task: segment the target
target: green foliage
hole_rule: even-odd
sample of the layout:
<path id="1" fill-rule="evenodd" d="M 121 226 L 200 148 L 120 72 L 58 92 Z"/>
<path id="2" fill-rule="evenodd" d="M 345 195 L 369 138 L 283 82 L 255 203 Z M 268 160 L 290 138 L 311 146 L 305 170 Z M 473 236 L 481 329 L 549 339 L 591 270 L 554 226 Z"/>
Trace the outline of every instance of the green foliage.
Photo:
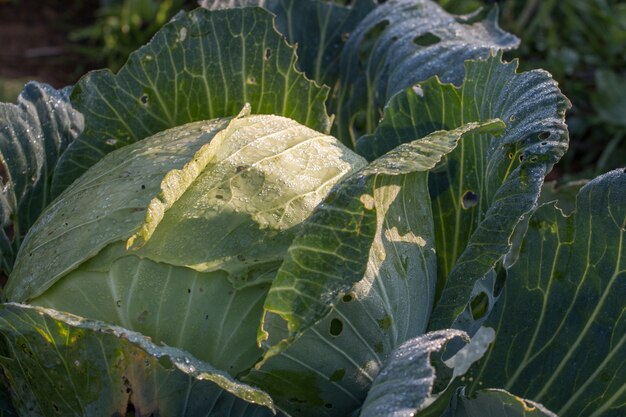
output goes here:
<path id="1" fill-rule="evenodd" d="M 618 0 L 573 0 L 568 2 L 552 1 L 506 2 L 503 8 L 503 24 L 525 39 L 521 52 L 525 69 L 530 66 L 544 68 L 552 72 L 574 104 L 569 120 L 572 134 L 572 152 L 565 160 L 563 169 L 567 172 L 586 170 L 582 175 L 593 176 L 621 165 L 626 157 L 626 143 L 623 138 L 626 134 L 626 128 L 615 124 L 617 119 L 624 120 L 626 112 L 622 111 L 620 117 L 608 123 L 603 116 L 605 103 L 617 95 L 624 97 L 626 93 L 626 83 L 613 81 L 626 79 L 626 5 Z M 612 85 L 608 90 L 606 84 Z"/>
<path id="2" fill-rule="evenodd" d="M 577 194 L 575 211 L 567 218 L 551 203 L 540 206 L 530 218 L 528 229 L 517 262 L 508 270 L 502 296 L 486 323 L 495 328 L 499 336 L 482 364 L 472 372 L 472 390 L 484 386 L 503 386 L 512 392 L 539 401 L 562 416 L 619 416 L 624 399 L 623 385 L 606 389 L 593 381 L 597 379 L 625 381 L 626 337 L 623 310 L 626 288 L 623 284 L 626 277 L 624 242 L 626 234 L 626 175 L 622 169 L 605 174 L 583 186 Z"/>
<path id="3" fill-rule="evenodd" d="M 626 128 L 618 121 L 626 119 L 626 108 L 619 104 L 626 95 L 626 20 L 626 5 L 620 0 L 570 0 L 566 1 L 550 0 L 544 1 L 534 0 L 526 1 L 505 0 L 497 2 L 501 11 L 501 26 L 522 39 L 520 50 L 510 56 L 520 56 L 522 69 L 544 68 L 549 71 L 559 83 L 560 87 L 574 104 L 567 118 L 571 136 L 571 149 L 559 166 L 558 172 L 566 177 L 589 178 L 611 169 L 621 166 L 626 158 Z M 469 1 L 440 0 L 439 3 L 453 13 L 467 13 L 475 6 L 489 7 L 493 0 Z M 611 111 L 612 117 L 606 118 L 607 111 Z"/>
<path id="4" fill-rule="evenodd" d="M 99 62 L 104 58 L 104 62 L 110 69 L 115 70 L 119 69 L 133 51 L 150 40 L 152 36 L 180 10 L 189 1 L 183 0 L 100 0 L 100 6 L 96 12 L 96 21 L 89 26 L 76 30 L 70 34 L 70 40 L 77 42 L 77 49 L 89 59 Z"/>
<path id="5" fill-rule="evenodd" d="M 87 74 L 70 95 L 31 83 L 17 105 L 1 104 L 2 208 L 5 243 L 1 248 L 7 266 L 19 252 L 4 295 L 11 301 L 0 305 L 0 412 L 24 416 L 183 415 L 330 417 L 384 417 L 555 416 L 544 405 L 564 416 L 614 417 L 624 413 L 624 332 L 623 301 L 626 170 L 615 170 L 592 181 L 553 188 L 542 182 L 567 149 L 569 135 L 564 120 L 569 103 L 547 71 L 517 71 L 518 64 L 503 61 L 503 53 L 517 45 L 518 39 L 499 28 L 494 11 L 454 17 L 430 0 L 331 2 L 316 0 L 206 0 L 200 9 L 178 15 L 130 58 L 116 75 L 104 70 Z M 619 133 L 621 95 L 608 93 L 620 80 L 613 72 L 598 79 L 604 92 L 593 99 L 604 120 Z M 7 232 L 17 227 L 26 238 L 11 240 Z M 326 105 L 338 112 L 335 119 L 326 114 Z M 301 61 L 288 42 L 300 46 Z"/>

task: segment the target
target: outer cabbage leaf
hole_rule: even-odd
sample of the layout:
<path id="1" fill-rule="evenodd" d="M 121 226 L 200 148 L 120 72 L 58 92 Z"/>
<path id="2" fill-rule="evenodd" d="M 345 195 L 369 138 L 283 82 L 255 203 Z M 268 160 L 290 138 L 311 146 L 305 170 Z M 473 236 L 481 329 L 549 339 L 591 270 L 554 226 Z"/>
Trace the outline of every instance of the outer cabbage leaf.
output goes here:
<path id="1" fill-rule="evenodd" d="M 89 175 L 66 190 L 63 197 L 48 207 L 38 223 L 32 227 L 23 244 L 13 272 L 5 289 L 10 301 L 27 302 L 40 295 L 67 273 L 95 255 L 110 243 L 124 241 L 141 226 L 147 214 L 147 208 L 152 198 L 161 191 L 161 182 L 170 170 L 183 168 L 203 146 L 228 126 L 229 119 L 217 119 L 209 122 L 202 122 L 158 134 L 150 141 L 135 145 L 127 151 L 113 154 L 91 170 Z M 46 268 L 42 268 L 40 262 L 46 262 Z"/>
<path id="2" fill-rule="evenodd" d="M 541 402 L 561 416 L 624 416 L 626 400 L 626 322 L 624 315 L 626 264 L 626 172 L 617 169 L 592 181 L 580 190 L 577 198 L 576 211 L 567 218 L 552 204 L 542 205 L 531 218 L 518 260 L 508 271 L 506 285 L 487 323 L 497 328 L 498 337 L 481 366 L 473 371 L 473 390 L 483 387 L 502 387 L 519 395 Z"/>
<path id="3" fill-rule="evenodd" d="M 383 120 L 374 135 L 361 138 L 358 144 L 359 151 L 371 158 L 384 153 L 398 144 L 442 127 L 452 128 L 465 122 L 499 118 L 507 123 L 506 132 L 499 138 L 477 134 L 465 140 L 446 159 L 445 165 L 430 175 L 430 190 L 433 202 L 438 260 L 438 292 L 442 293 L 434 314 L 430 329 L 449 328 L 471 298 L 476 281 L 493 273 L 493 268 L 510 249 L 510 237 L 523 216 L 534 208 L 545 176 L 567 149 L 568 135 L 563 115 L 570 104 L 550 76 L 545 71 L 516 72 L 517 63 L 503 63 L 500 56 L 492 56 L 488 60 L 467 61 L 465 80 L 461 87 L 441 83 L 435 78 L 397 94 L 389 103 Z"/>
<path id="4" fill-rule="evenodd" d="M 322 200 L 335 182 L 364 165 L 364 161 L 333 138 L 316 132 L 289 119 L 276 116 L 249 116 L 245 110 L 238 118 L 191 123 L 161 133 L 108 155 L 65 191 L 28 235 L 7 289 L 10 298 L 117 324 L 186 350 L 195 356 L 235 375 L 252 367 L 262 353 L 255 343 L 263 302 L 271 282 L 302 222 Z M 37 259 L 51 259 L 46 271 Z"/>
<path id="5" fill-rule="evenodd" d="M 297 45 L 298 53 L 298 65 L 310 78 L 315 80 L 319 83 L 334 86 L 339 78 L 339 61 L 343 47 L 350 34 L 361 20 L 375 7 L 375 2 L 371 0 L 358 0 L 350 7 L 345 6 L 343 2 L 337 2 L 317 0 L 202 0 L 200 5 L 211 10 L 250 6 L 262 6 L 276 15 L 276 25 L 279 31 L 285 35 L 290 43 Z"/>
<path id="6" fill-rule="evenodd" d="M 484 355 L 495 336 L 495 331 L 490 328 L 481 328 L 470 341 L 451 358 L 443 360 L 451 343 L 463 345 L 468 339 L 467 334 L 459 330 L 449 329 L 433 332 L 419 336 L 406 342 L 393 351 L 383 370 L 376 378 L 363 405 L 360 417 L 381 416 L 391 417 L 430 416 L 440 416 L 446 411 L 460 379 L 474 363 Z"/>
<path id="7" fill-rule="evenodd" d="M 106 154 L 114 150 L 167 129 L 194 121 L 205 120 L 236 115 L 245 103 L 250 103 L 258 114 L 274 114 L 288 117 L 319 131 L 326 132 L 330 126 L 324 103 L 329 90 L 324 87 L 320 88 L 295 69 L 296 55 L 275 29 L 272 15 L 264 10 L 256 8 L 210 11 L 200 8 L 177 18 L 164 26 L 147 45 L 134 52 L 116 75 L 107 70 L 92 72 L 83 77 L 75 87 L 72 97 L 72 104 L 85 115 L 85 131 L 71 146 L 61 160 L 54 175 L 53 191 L 57 194 Z"/>
<path id="8" fill-rule="evenodd" d="M 436 377 L 435 369 L 431 363 L 431 354 L 444 351 L 447 343 L 454 338 L 467 338 L 466 334 L 458 330 L 442 330 L 417 337 L 406 342 L 394 350 L 384 367 L 375 379 L 373 384 L 362 407 L 359 417 L 409 417 L 426 408 L 434 399 L 434 389 Z"/>
<path id="9" fill-rule="evenodd" d="M 2 187 L 0 191 L 0 218 L 2 222 L 2 231 L 0 235 L 0 247 L 1 269 L 8 274 L 11 270 L 15 256 L 24 234 L 51 200 L 50 185 L 52 178 L 52 172 L 61 154 L 83 129 L 83 116 L 70 105 L 68 97 L 71 89 L 56 90 L 47 85 L 34 82 L 29 82 L 18 98 L 17 105 L 0 102 L 0 179 Z"/>
<path id="10" fill-rule="evenodd" d="M 441 417 L 556 417 L 556 415 L 541 405 L 535 402 L 517 397 L 503 390 L 495 389 L 488 389 L 479 391 L 470 397 L 465 396 L 461 389 L 457 397 L 455 397 L 451 406 Z"/>
<path id="11" fill-rule="evenodd" d="M 292 244 L 265 302 L 266 313 L 261 336 L 271 348 L 262 362 L 244 380 L 268 390 L 280 407 L 295 414 L 323 416 L 344 415 L 360 406 L 370 385 L 391 351 L 405 341 L 424 333 L 434 298 L 435 272 L 434 236 L 430 203 L 427 190 L 427 173 L 464 135 L 476 130 L 502 131 L 502 121 L 480 124 L 469 124 L 451 132 L 439 132 L 399 147 L 337 185 L 335 189 L 304 225 L 299 235 Z"/>
<path id="12" fill-rule="evenodd" d="M 51 310 L 15 304 L 5 304 L 0 307 L 0 365 L 10 386 L 14 405 L 22 417 L 59 415 L 76 417 L 123 415 L 132 410 L 141 416 L 156 415 L 167 417 L 210 415 L 227 415 L 231 417 L 268 417 L 273 415 L 273 405 L 270 397 L 264 392 L 236 381 L 226 373 L 194 358 L 183 350 L 155 345 L 149 338 L 122 328 Z"/>
<path id="13" fill-rule="evenodd" d="M 463 79 L 464 61 L 488 56 L 491 50 L 508 50 L 517 47 L 519 39 L 501 30 L 497 24 L 497 9 L 493 10 L 484 21 L 473 23 L 474 16 L 454 16 L 447 13 L 436 2 L 429 0 L 390 0 L 379 6 L 365 18 L 351 34 L 343 50 L 340 65 L 340 86 L 334 110 L 337 116 L 337 137 L 345 143 L 354 144 L 359 136 L 373 132 L 383 112 L 384 107 L 393 95 L 436 74 L 445 82 L 461 83 Z"/>

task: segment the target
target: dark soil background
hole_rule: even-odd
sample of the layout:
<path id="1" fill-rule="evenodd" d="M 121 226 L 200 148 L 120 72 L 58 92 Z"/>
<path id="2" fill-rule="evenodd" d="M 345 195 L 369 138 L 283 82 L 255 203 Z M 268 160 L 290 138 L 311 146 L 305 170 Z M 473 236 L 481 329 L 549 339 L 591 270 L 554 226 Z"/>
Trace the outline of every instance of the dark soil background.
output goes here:
<path id="1" fill-rule="evenodd" d="M 53 1 L 19 0 L 14 1 L 0 0 L 0 80 L 18 80 L 16 96 L 25 81 L 32 79 L 48 83 L 57 88 L 75 83 L 86 71 L 99 67 L 97 62 L 88 62 L 68 42 L 68 34 L 79 27 L 91 24 L 95 19 L 94 13 L 100 4 L 97 0 L 65 1 L 57 0 Z"/>

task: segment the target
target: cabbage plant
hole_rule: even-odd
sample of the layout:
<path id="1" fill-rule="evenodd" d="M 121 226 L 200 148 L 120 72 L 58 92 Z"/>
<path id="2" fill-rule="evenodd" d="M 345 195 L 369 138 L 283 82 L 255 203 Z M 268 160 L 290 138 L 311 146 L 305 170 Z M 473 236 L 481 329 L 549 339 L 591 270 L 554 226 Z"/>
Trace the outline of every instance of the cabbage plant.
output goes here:
<path id="1" fill-rule="evenodd" d="M 497 26 L 497 10 L 454 17 L 429 0 L 331 2 L 315 0 L 202 1 L 199 9 L 175 16 L 115 74 L 107 70 L 88 73 L 75 86 L 59 91 L 38 83 L 29 83 L 16 104 L 0 104 L 0 136 L 3 234 L 0 240 L 3 272 L 8 276 L 0 309 L 0 413 L 9 416 L 449 416 L 621 416 L 625 410 L 624 236 L 626 232 L 626 171 L 616 170 L 590 181 L 553 189 L 543 179 L 568 149 L 565 112 L 571 106 L 547 71 L 517 72 L 517 61 L 506 62 L 502 55 L 520 42 Z"/>

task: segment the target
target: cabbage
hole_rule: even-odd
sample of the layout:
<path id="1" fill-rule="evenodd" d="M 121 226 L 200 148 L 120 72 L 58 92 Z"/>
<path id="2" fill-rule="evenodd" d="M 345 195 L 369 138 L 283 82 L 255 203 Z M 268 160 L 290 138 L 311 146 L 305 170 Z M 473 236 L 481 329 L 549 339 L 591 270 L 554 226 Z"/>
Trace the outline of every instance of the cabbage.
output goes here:
<path id="1" fill-rule="evenodd" d="M 70 92 L 30 83 L 17 106 L 0 104 L 0 141 L 4 235 L 0 241 L 4 272 L 10 273 L 0 308 L 0 412 L 23 416 L 270 416 L 554 416 L 617 416 L 624 411 L 623 250 L 626 174 L 619 169 L 587 183 L 542 192 L 544 178 L 567 150 L 568 134 L 564 119 L 569 103 L 546 71 L 517 72 L 517 62 L 504 62 L 501 52 L 517 46 L 517 39 L 498 28 L 495 15 L 452 16 L 427 0 L 356 1 L 352 6 L 314 0 L 202 1 L 203 8 L 176 16 L 116 74 L 100 70 L 85 75 Z M 299 45 L 299 57 L 277 29 Z M 571 207 L 568 218 L 559 207 Z M 329 118 L 326 105 L 338 114 Z"/>

